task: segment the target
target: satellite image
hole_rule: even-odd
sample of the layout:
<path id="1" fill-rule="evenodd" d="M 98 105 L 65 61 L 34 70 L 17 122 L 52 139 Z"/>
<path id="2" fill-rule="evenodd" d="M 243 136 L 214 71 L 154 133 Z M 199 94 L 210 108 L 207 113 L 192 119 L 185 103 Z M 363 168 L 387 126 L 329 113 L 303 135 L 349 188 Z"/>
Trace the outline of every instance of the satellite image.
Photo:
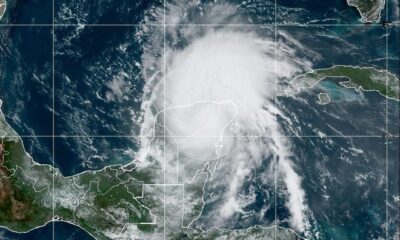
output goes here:
<path id="1" fill-rule="evenodd" d="M 254 240 L 400 240 L 400 163 L 400 2 L 395 0 L 71 0 L 0 0 L 0 240 Z"/>

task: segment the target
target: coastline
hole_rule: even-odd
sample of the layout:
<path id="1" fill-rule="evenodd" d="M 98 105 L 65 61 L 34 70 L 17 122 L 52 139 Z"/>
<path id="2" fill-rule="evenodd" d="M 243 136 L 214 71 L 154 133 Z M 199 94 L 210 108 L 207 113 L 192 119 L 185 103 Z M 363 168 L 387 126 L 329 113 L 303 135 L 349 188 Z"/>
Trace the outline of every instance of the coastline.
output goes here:
<path id="1" fill-rule="evenodd" d="M 351 7 L 355 7 L 360 15 L 362 23 L 376 23 L 380 21 L 381 17 L 381 13 L 384 8 L 386 0 L 377 0 L 377 6 L 374 6 L 374 9 L 371 7 L 368 12 L 366 9 L 362 9 L 360 5 L 362 4 L 357 1 L 359 0 L 346 0 L 347 5 Z M 372 11 L 372 14 L 369 12 Z"/>
<path id="2" fill-rule="evenodd" d="M 400 80 L 396 75 L 386 70 L 382 70 L 371 67 L 366 67 L 347 65 L 333 65 L 332 67 L 316 69 L 299 75 L 289 82 L 288 87 L 284 92 L 285 94 L 290 95 L 295 95 L 299 93 L 303 90 L 312 88 L 318 84 L 323 80 L 330 77 L 344 78 L 348 81 L 342 81 L 338 84 L 341 86 L 348 89 L 354 89 L 357 91 L 371 92 L 372 91 L 378 92 L 378 94 L 386 98 L 397 101 L 400 101 L 399 94 L 400 93 L 396 92 L 396 96 L 391 96 L 383 94 L 379 89 L 367 89 L 366 90 L 367 86 L 358 83 L 354 81 L 350 74 L 346 75 L 342 74 L 329 74 L 329 71 L 334 70 L 338 68 L 349 69 L 359 71 L 363 70 L 368 71 L 372 71 L 372 73 L 378 73 L 385 77 L 385 82 L 378 83 L 374 82 L 376 85 L 380 84 L 386 86 L 388 90 L 393 90 L 389 88 L 390 83 L 397 85 L 395 90 L 399 91 Z M 390 82 L 386 78 L 390 78 L 389 77 L 393 80 Z"/>

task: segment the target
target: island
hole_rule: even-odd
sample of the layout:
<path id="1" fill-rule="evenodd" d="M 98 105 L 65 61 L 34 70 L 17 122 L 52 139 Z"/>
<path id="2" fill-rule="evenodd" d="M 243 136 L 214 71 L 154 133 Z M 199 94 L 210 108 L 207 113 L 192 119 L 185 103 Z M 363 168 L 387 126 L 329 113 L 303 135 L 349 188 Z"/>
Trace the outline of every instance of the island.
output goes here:
<path id="1" fill-rule="evenodd" d="M 321 105 L 325 105 L 329 103 L 330 101 L 330 99 L 329 94 L 325 93 L 319 93 L 318 96 L 318 101 L 317 103 Z"/>
<path id="2" fill-rule="evenodd" d="M 347 0 L 347 4 L 350 6 L 356 7 L 361 16 L 361 18 L 362 22 L 366 23 L 375 22 L 379 22 L 381 13 L 385 5 L 385 0 Z"/>
<path id="3" fill-rule="evenodd" d="M 6 0 L 0 0 L 0 20 L 1 20 L 5 13 L 6 9 Z"/>
<path id="4" fill-rule="evenodd" d="M 387 98 L 399 100 L 399 79 L 394 74 L 390 73 L 385 70 L 381 70 L 371 67 L 346 66 L 344 65 L 337 65 L 327 68 L 317 69 L 300 75 L 296 77 L 289 83 L 289 86 L 284 93 L 291 95 L 299 93 L 303 89 L 311 88 L 318 84 L 321 81 L 330 77 L 343 78 L 347 80 L 339 82 L 340 85 L 347 88 L 353 88 L 357 90 L 368 91 L 375 91 Z"/>

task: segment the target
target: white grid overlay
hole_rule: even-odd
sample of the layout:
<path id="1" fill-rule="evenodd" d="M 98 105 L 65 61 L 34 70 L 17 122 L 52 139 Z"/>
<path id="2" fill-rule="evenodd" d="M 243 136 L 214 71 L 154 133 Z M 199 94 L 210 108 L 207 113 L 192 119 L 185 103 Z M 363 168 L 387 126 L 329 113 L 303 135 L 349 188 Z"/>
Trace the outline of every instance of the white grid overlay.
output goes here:
<path id="1" fill-rule="evenodd" d="M 163 112 L 163 166 L 163 202 L 164 206 L 163 213 L 163 236 L 164 240 L 166 239 L 166 149 L 165 151 L 166 145 L 166 128 L 165 121 L 166 119 L 165 112 Z M 166 109 L 166 0 L 163 0 L 163 81 L 163 109 Z"/>
<path id="2" fill-rule="evenodd" d="M 55 114 L 55 0 L 52 0 L 52 25 L 53 23 L 52 30 L 52 136 L 53 134 L 52 141 L 52 164 L 54 170 L 55 167 Z M 55 171 L 53 170 L 52 179 L 52 190 L 53 200 L 52 205 L 53 209 L 52 213 L 53 217 L 52 226 L 52 239 L 54 240 L 55 238 L 55 220 L 54 222 L 55 216 Z"/>
<path id="3" fill-rule="evenodd" d="M 277 45 L 277 0 L 275 0 L 274 3 L 274 105 L 276 109 L 277 102 L 277 98 L 276 94 L 277 90 L 277 63 L 276 59 Z M 278 160 L 277 155 L 274 159 L 274 239 L 276 240 L 277 238 L 278 225 L 277 220 L 278 222 L 277 211 L 277 191 L 278 193 L 277 184 L 277 172 Z M 277 127 L 275 124 L 274 127 L 273 132 L 274 136 L 277 136 Z"/>
<path id="4" fill-rule="evenodd" d="M 389 179 L 388 181 L 389 173 L 388 169 L 389 163 L 389 153 L 388 149 L 389 145 L 389 141 L 386 137 L 385 146 L 385 224 L 386 228 L 385 229 L 385 238 L 389 240 L 389 213 L 388 209 L 389 201 L 388 203 L 389 197 Z M 388 28 L 385 28 L 385 54 L 386 58 L 385 63 L 386 73 L 385 78 L 386 92 L 388 92 L 388 59 L 389 55 L 388 50 L 388 38 L 389 33 Z M 385 125 L 385 131 L 389 133 L 388 106 L 388 98 L 386 98 L 385 105 L 385 120 L 386 118 Z M 385 20 L 387 23 L 388 19 L 388 5 L 387 0 L 385 2 L 385 10 L 386 16 Z"/>
<path id="5" fill-rule="evenodd" d="M 83 26 L 92 27 L 139 27 L 145 25 L 159 27 L 163 28 L 163 86 L 163 105 L 165 110 L 165 93 L 166 81 L 165 77 L 166 71 L 166 28 L 170 26 L 179 27 L 261 27 L 273 27 L 274 31 L 274 54 L 275 58 L 274 65 L 275 72 L 274 81 L 274 102 L 275 108 L 277 103 L 277 78 L 276 74 L 277 68 L 276 61 L 277 33 L 277 29 L 281 27 L 353 27 L 358 27 L 365 28 L 383 26 L 378 23 L 373 23 L 366 25 L 361 23 L 357 24 L 286 24 L 277 22 L 277 1 L 275 0 L 274 19 L 274 23 L 260 24 L 170 24 L 166 23 L 166 0 L 163 0 L 163 24 L 60 24 L 55 22 L 55 0 L 53 0 L 52 13 L 52 24 L 0 24 L 0 27 L 47 27 L 52 28 L 52 122 L 52 135 L 26 135 L 10 136 L 10 137 L 33 138 L 52 138 L 52 166 L 55 167 L 55 139 L 60 138 L 139 138 L 148 136 L 130 135 L 57 135 L 55 123 L 55 46 L 56 42 L 55 35 L 55 31 L 57 27 Z M 277 126 L 274 126 L 274 136 L 225 136 L 223 137 L 241 138 L 239 137 L 250 138 L 270 138 L 274 137 L 281 138 L 382 138 L 382 135 L 329 135 L 325 136 L 313 135 L 308 135 L 278 136 L 277 131 Z M 389 215 L 388 211 L 389 189 L 389 154 L 388 139 L 386 139 L 385 150 L 385 188 L 386 192 L 385 211 L 386 230 L 385 234 L 387 240 L 389 236 L 388 227 Z M 385 52 L 386 60 L 385 64 L 386 72 L 386 90 L 390 89 L 388 85 L 389 29 L 386 27 L 385 44 Z M 164 197 L 164 239 L 165 239 L 166 191 L 166 186 L 171 185 L 165 182 L 165 150 L 164 148 L 163 161 L 163 174 L 164 181 L 163 185 Z M 274 210 L 275 222 L 277 221 L 277 204 L 276 200 L 277 184 L 277 172 L 276 174 L 277 159 L 275 158 L 274 178 L 275 190 Z M 389 125 L 388 98 L 386 98 L 385 127 L 386 132 L 389 132 Z M 55 171 L 53 171 L 53 184 L 52 188 L 53 194 L 53 220 L 55 217 L 54 185 L 55 177 Z M 388 20 L 389 6 L 388 1 L 385 1 L 386 23 Z M 55 221 L 52 221 L 52 238 L 55 239 Z M 165 145 L 166 134 L 164 128 L 163 135 L 154 137 L 162 137 Z M 277 227 L 275 224 L 275 240 L 277 237 Z M 167 137 L 179 138 L 185 136 L 169 136 Z M 165 127 L 165 114 L 163 114 L 163 123 Z M 394 138 L 399 138 L 399 135 L 395 135 Z M 203 136 L 206 137 L 217 137 L 215 136 Z"/>
<path id="6" fill-rule="evenodd" d="M 93 24 L 88 23 L 82 24 L 57 23 L 51 24 L 14 24 L 0 23 L 0 26 L 5 27 L 60 27 L 77 27 L 81 26 L 92 27 L 133 27 L 150 26 L 163 28 L 164 27 L 264 27 L 262 26 L 269 27 L 324 27 L 379 27 L 383 24 L 372 23 L 367 25 L 362 23 L 354 23 L 350 24 L 342 23 L 335 24 L 309 23 L 300 24 L 288 23 L 268 23 L 260 24 L 262 23 L 248 24 L 167 24 L 169 23 L 161 24 L 153 24 L 149 23 L 143 24 L 125 24 L 121 23 L 109 24 L 105 23 Z"/>

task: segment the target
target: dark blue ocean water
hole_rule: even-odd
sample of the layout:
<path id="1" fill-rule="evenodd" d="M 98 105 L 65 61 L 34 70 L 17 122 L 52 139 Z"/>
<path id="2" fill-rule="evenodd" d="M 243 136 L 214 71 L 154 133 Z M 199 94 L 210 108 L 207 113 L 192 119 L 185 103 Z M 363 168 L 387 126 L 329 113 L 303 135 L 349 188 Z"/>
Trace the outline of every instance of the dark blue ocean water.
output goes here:
<path id="1" fill-rule="evenodd" d="M 2 23 L 25 24 L 52 24 L 52 12 L 53 8 L 52 1 L 42 0 L 25 0 L 21 1 L 17 0 L 7 0 L 7 10 L 4 16 L 0 21 L 0 25 Z"/>
<path id="2" fill-rule="evenodd" d="M 0 97 L 3 101 L 2 109 L 7 120 L 19 135 L 27 136 L 24 142 L 27 148 L 32 150 L 32 153 L 37 154 L 36 161 L 43 163 L 51 163 L 51 139 L 38 137 L 28 137 L 31 136 L 50 136 L 52 133 L 52 114 L 51 110 L 52 104 L 52 36 L 50 27 L 10 27 L 0 26 L 1 55 L 0 56 Z"/>
<path id="3" fill-rule="evenodd" d="M 127 152 L 137 150 L 139 140 L 134 137 L 140 134 L 140 128 L 135 122 L 140 111 L 142 90 L 144 83 L 141 77 L 140 66 L 141 47 L 135 35 L 140 30 L 136 27 L 86 27 L 82 29 L 78 27 L 60 27 L 56 29 L 55 82 L 55 107 L 56 111 L 55 120 L 55 135 L 67 135 L 55 140 L 56 153 L 55 158 L 57 164 L 64 173 L 68 175 L 75 174 L 84 170 L 100 168 L 110 164 L 127 163 L 133 159 Z M 114 86 L 118 90 L 113 90 Z"/>
<path id="4" fill-rule="evenodd" d="M 53 240 L 53 224 L 54 224 L 54 230 L 55 234 L 54 239 L 61 240 L 91 240 L 95 239 L 86 233 L 86 232 L 75 226 L 67 223 L 59 222 L 54 222 L 54 223 L 49 223 L 43 227 L 39 228 L 33 230 L 28 233 L 21 234 L 13 233 L 3 229 L 0 229 L 0 239 L 5 240 Z"/>
<path id="5" fill-rule="evenodd" d="M 135 126 L 132 113 L 137 113 L 140 108 L 143 80 L 140 76 L 140 46 L 146 39 L 135 39 L 138 27 L 57 27 L 55 31 L 55 133 L 68 136 L 55 138 L 55 163 L 65 175 L 75 174 L 88 169 L 98 169 L 111 164 L 130 162 L 138 146 L 138 139 L 130 136 L 139 134 L 139 126 Z M 366 236 L 377 236 L 382 234 L 378 226 L 384 215 L 384 189 L 378 185 L 378 177 L 384 169 L 385 144 L 389 144 L 390 171 L 389 175 L 390 193 L 398 191 L 398 138 L 387 143 L 380 137 L 368 139 L 354 137 L 350 139 L 320 139 L 292 139 L 297 158 L 293 159 L 305 179 L 303 183 L 313 211 L 320 222 L 323 233 L 340 239 L 361 239 Z M 52 163 L 52 98 L 52 26 L 32 27 L 6 26 L 1 23 L 23 23 L 52 24 L 52 1 L 42 0 L 8 0 L 8 11 L 0 23 L 0 98 L 3 102 L 2 110 L 11 125 L 23 138 L 26 149 L 38 163 Z M 326 106 L 317 105 L 316 93 L 322 89 L 315 89 L 314 94 L 301 94 L 304 101 L 288 98 L 279 98 L 280 108 L 289 116 L 296 117 L 302 121 L 296 123 L 301 135 L 315 135 L 317 130 L 328 134 L 375 135 L 380 136 L 385 126 L 386 103 L 384 98 L 373 92 L 364 94 L 342 89 L 333 82 L 325 82 L 322 87 L 332 95 L 332 102 Z M 334 64 L 350 64 L 376 67 L 385 70 L 385 29 L 381 27 L 316 27 L 281 27 L 277 30 L 287 32 L 306 47 L 321 55 L 323 60 L 314 60 L 314 67 L 328 67 Z M 143 18 L 144 9 L 162 5 L 160 1 L 72 1 L 56 0 L 56 23 L 139 23 Z M 325 1 L 298 1 L 278 0 L 277 18 L 279 22 L 359 23 L 360 19 L 356 10 L 346 6 L 345 0 Z M 391 28 L 389 38 L 389 70 L 399 75 L 399 28 Z M 55 223 L 56 239 L 92 239 L 79 228 L 66 223 Z M 26 234 L 16 234 L 2 229 L 5 239 L 52 239 L 52 223 Z M 274 188 L 269 185 L 269 189 L 258 189 L 257 202 L 251 209 L 259 211 L 267 202 L 273 205 Z M 398 114 L 399 102 L 389 101 L 389 130 L 396 133 L 399 128 Z M 354 145 L 361 149 L 370 149 L 370 156 L 360 155 L 352 158 L 352 164 L 345 161 L 347 155 L 340 155 L 343 149 Z M 355 188 L 354 173 L 374 173 L 368 183 L 372 188 Z M 119 79 L 124 83 L 122 97 L 116 96 L 111 100 L 107 99 L 110 89 L 107 84 Z M 327 169 L 335 177 L 326 183 L 329 201 L 322 199 L 321 189 L 316 187 Z M 284 219 L 288 214 L 282 199 L 278 197 L 279 218 Z M 396 1 L 389 1 L 389 18 L 394 20 Z M 265 9 L 265 16 L 258 18 L 273 22 L 272 9 Z M 261 223 L 273 222 L 273 211 L 269 209 Z M 241 221 L 240 227 L 250 226 L 260 220 L 249 219 Z M 126 137 L 76 137 L 86 135 L 117 135 Z M 310 53 L 298 50 L 299 55 L 311 60 Z M 334 205 L 336 210 L 330 212 L 322 210 Z M 368 198 L 360 199 L 363 192 L 369 192 Z M 293 134 L 292 129 L 284 129 L 286 134 Z M 398 213 L 391 209 L 391 217 Z M 351 206 L 359 206 L 356 210 Z"/>

